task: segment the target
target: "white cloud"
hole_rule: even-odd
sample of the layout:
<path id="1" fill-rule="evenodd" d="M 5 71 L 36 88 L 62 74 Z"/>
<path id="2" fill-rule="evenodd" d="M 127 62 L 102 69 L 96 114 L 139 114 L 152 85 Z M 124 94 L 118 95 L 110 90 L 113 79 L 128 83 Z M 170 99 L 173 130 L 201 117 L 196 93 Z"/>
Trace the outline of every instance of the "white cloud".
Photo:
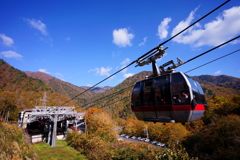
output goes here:
<path id="1" fill-rule="evenodd" d="M 169 28 L 168 24 L 171 20 L 171 18 L 167 17 L 169 18 L 164 18 L 164 19 L 160 24 L 158 27 L 158 33 L 157 34 L 161 40 L 167 37 L 168 33 L 168 28 Z"/>
<path id="2" fill-rule="evenodd" d="M 97 68 L 89 70 L 89 72 L 93 71 L 96 72 L 96 75 L 105 76 L 103 75 L 110 76 L 109 72 L 110 72 L 112 68 L 110 67 L 106 67 L 108 68 L 100 67 L 102 68 Z"/>
<path id="3" fill-rule="evenodd" d="M 51 46 L 53 46 L 52 42 L 54 41 L 49 37 L 39 37 L 40 40 L 50 45 Z"/>
<path id="4" fill-rule="evenodd" d="M 62 78 L 58 78 L 61 80 L 65 82 L 66 82 L 66 80 Z"/>
<path id="5" fill-rule="evenodd" d="M 222 71 L 220 70 L 215 72 L 214 71 L 214 75 L 220 74 Z"/>
<path id="6" fill-rule="evenodd" d="M 125 75 L 124 73 L 124 78 L 126 78 L 130 77 L 134 75 L 133 73 L 126 73 Z"/>
<path id="7" fill-rule="evenodd" d="M 193 27 L 188 31 L 180 35 L 173 39 L 175 41 L 179 43 L 187 44 L 191 44 L 196 47 L 199 47 L 205 45 L 211 46 L 215 46 L 220 44 L 228 40 L 229 40 L 240 33 L 240 6 L 236 6 L 229 9 L 223 11 L 223 13 L 214 20 L 210 22 L 205 24 L 204 27 L 201 27 L 200 24 L 196 25 Z M 197 9 L 197 7 L 195 10 L 191 12 L 186 21 L 182 21 L 174 28 L 172 32 L 172 36 L 174 35 L 189 25 L 194 18 L 194 15 Z M 235 41 L 234 43 L 239 43 L 239 41 Z"/>
<path id="8" fill-rule="evenodd" d="M 42 34 L 46 36 L 47 35 L 48 35 L 46 28 L 46 24 L 42 23 L 40 20 L 30 19 L 23 19 L 26 20 L 31 27 L 36 29 L 42 33 Z"/>
<path id="9" fill-rule="evenodd" d="M 125 66 L 130 63 L 130 59 L 128 58 L 126 58 L 122 63 L 121 61 L 121 65 Z"/>
<path id="10" fill-rule="evenodd" d="M 92 87 L 92 85 L 90 84 L 85 85 L 88 87 Z"/>
<path id="11" fill-rule="evenodd" d="M 133 40 L 134 36 L 134 35 L 127 32 L 129 31 L 125 28 L 120 28 L 122 29 L 114 30 L 113 33 L 113 43 L 121 47 L 126 47 L 128 44 L 128 46 L 132 46 L 131 41 L 132 38 Z"/>
<path id="12" fill-rule="evenodd" d="M 131 59 L 127 58 L 122 62 L 121 63 L 122 66 L 121 69 L 127 66 L 127 64 L 131 63 L 130 62 L 130 60 Z M 125 69 L 121 71 L 124 73 L 128 72 L 127 71 L 127 68 L 126 67 Z"/>
<path id="13" fill-rule="evenodd" d="M 143 42 L 142 42 L 137 46 L 141 46 L 145 45 L 146 41 L 147 41 L 147 37 L 144 37 Z"/>
<path id="14" fill-rule="evenodd" d="M 57 75 L 61 77 L 65 77 L 60 73 L 54 73 Z"/>
<path id="15" fill-rule="evenodd" d="M 3 42 L 2 41 L 3 45 L 10 47 L 14 44 L 14 42 L 12 38 L 5 36 L 5 34 L 0 34 L 0 38 L 1 38 Z"/>
<path id="16" fill-rule="evenodd" d="M 194 15 L 198 8 L 198 7 L 196 8 L 192 11 L 190 13 L 187 19 L 184 21 L 179 22 L 178 24 L 173 30 L 171 35 L 173 36 L 175 35 L 190 25 L 190 24 L 194 18 Z M 187 41 L 185 37 L 187 36 L 182 36 L 185 34 L 190 32 L 191 30 L 192 32 L 192 28 L 191 28 L 174 38 L 173 40 L 180 43 L 189 43 L 189 40 L 191 43 L 191 39 L 187 39 Z M 193 38 L 198 38 L 196 34 Z"/>
<path id="17" fill-rule="evenodd" d="M 124 79 L 125 79 L 134 75 L 133 73 L 126 73 L 127 72 L 127 68 L 126 68 L 120 72 L 124 73 L 123 75 Z M 130 60 L 131 59 L 127 58 L 122 62 L 121 63 L 122 66 L 121 69 L 125 67 L 130 63 Z"/>
<path id="18" fill-rule="evenodd" d="M 48 70 L 44 69 L 40 69 L 37 71 L 42 72 L 48 74 L 49 74 L 51 73 L 46 71 Z"/>
<path id="19" fill-rule="evenodd" d="M 231 44 L 235 44 L 240 43 L 240 40 L 235 40 L 231 42 L 229 43 Z"/>
<path id="20" fill-rule="evenodd" d="M 5 52 L 1 52 L 0 55 L 1 55 L 7 58 L 16 58 L 17 59 L 22 58 L 22 55 L 21 55 L 14 51 L 3 51 Z"/>

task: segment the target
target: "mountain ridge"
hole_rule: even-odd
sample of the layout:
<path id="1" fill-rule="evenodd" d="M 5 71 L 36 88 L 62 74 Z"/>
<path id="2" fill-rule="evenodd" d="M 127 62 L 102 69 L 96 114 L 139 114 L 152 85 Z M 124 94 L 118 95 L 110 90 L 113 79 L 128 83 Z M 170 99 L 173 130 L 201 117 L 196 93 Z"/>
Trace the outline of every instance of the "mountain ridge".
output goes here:
<path id="1" fill-rule="evenodd" d="M 13 120 L 16 119 L 20 110 L 30 108 L 34 108 L 34 106 L 41 105 L 41 100 L 45 91 L 47 94 L 48 99 L 47 106 L 58 106 L 63 103 L 70 99 L 56 92 L 47 86 L 43 81 L 27 76 L 25 72 L 19 70 L 13 67 L 6 62 L 0 59 L 0 112 L 2 117 L 6 116 L 7 113 L 9 113 L 9 120 Z M 74 106 L 79 109 L 80 108 L 77 103 L 72 101 L 67 104 L 69 106 Z"/>
<path id="2" fill-rule="evenodd" d="M 129 118 L 134 118 L 131 109 L 131 96 L 133 85 L 138 81 L 145 79 L 145 77 L 150 75 L 153 73 L 150 71 L 143 71 L 125 79 L 123 82 L 114 87 L 104 86 L 106 87 L 95 87 L 96 91 L 105 88 L 104 92 L 96 94 L 92 91 L 84 91 L 90 87 L 79 87 L 71 84 L 67 82 L 63 81 L 45 73 L 39 72 L 37 73 L 28 71 L 24 72 L 16 69 L 4 61 L 0 59 L 0 93 L 6 91 L 14 92 L 16 95 L 16 97 L 25 97 L 16 100 L 21 101 L 21 108 L 34 106 L 36 99 L 40 99 L 43 95 L 43 91 L 47 91 L 49 96 L 53 100 L 47 105 L 60 105 L 69 100 L 72 100 L 67 104 L 78 104 L 75 106 L 80 106 L 85 109 L 92 107 L 101 108 L 105 109 L 106 111 L 116 117 Z M 215 76 L 207 75 L 203 75 L 199 76 L 189 76 L 196 80 L 200 83 L 205 93 L 206 98 L 209 99 L 215 96 L 227 96 L 240 94 L 240 78 L 224 75 Z M 15 103 L 18 105 L 20 103 Z M 26 104 L 26 106 L 22 105 Z M 86 92 L 83 94 L 81 93 Z"/>
<path id="3" fill-rule="evenodd" d="M 35 72 L 25 71 L 26 74 L 30 77 L 39 79 L 43 81 L 48 87 L 53 89 L 55 91 L 71 99 L 74 97 L 75 97 L 74 101 L 80 106 L 84 103 L 85 103 L 86 99 L 89 98 L 93 97 L 95 94 L 94 92 L 88 91 L 85 92 L 85 89 L 72 84 L 61 80 L 50 75 L 46 73 L 40 72 Z M 76 95 L 79 95 L 79 94 L 81 95 L 76 97 Z M 82 94 L 80 94 L 84 92 L 86 93 Z"/>

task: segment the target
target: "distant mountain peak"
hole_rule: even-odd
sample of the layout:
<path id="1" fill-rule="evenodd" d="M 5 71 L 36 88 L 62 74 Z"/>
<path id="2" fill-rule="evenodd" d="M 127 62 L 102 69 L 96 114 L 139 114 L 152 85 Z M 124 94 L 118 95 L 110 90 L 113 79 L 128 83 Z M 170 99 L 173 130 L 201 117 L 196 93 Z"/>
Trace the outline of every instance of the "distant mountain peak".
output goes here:
<path id="1" fill-rule="evenodd" d="M 98 94 L 101 93 L 105 92 L 111 89 L 113 87 L 107 86 L 103 86 L 105 87 L 95 87 L 89 90 L 91 91 Z M 83 86 L 82 87 L 82 88 L 87 89 L 89 89 L 91 87 Z"/>
<path id="2" fill-rule="evenodd" d="M 50 80 L 54 78 L 54 77 L 46 73 L 38 71 L 38 72 L 25 71 L 26 74 L 30 77 L 43 80 Z"/>

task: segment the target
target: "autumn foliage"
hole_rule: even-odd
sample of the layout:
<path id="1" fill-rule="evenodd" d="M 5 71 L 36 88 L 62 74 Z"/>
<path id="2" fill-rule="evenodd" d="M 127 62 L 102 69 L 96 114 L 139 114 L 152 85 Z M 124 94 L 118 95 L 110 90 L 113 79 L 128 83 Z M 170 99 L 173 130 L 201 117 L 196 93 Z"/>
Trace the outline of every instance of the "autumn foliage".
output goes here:
<path id="1" fill-rule="evenodd" d="M 19 128 L 15 125 L 12 125 L 8 123 L 2 122 L 0 122 L 0 159 L 5 160 L 14 160 L 26 159 L 30 159 L 34 160 L 39 158 L 37 156 L 33 149 L 33 146 L 28 142 L 27 137 L 24 136 L 21 128 Z"/>
<path id="2" fill-rule="evenodd" d="M 103 112 L 103 110 L 96 108 L 93 108 L 89 109 L 84 118 L 86 119 L 87 123 L 86 128 L 87 126 L 87 133 L 89 137 L 93 137 L 98 136 L 102 138 L 103 140 L 108 141 L 115 141 L 117 132 L 116 131 L 116 126 L 108 113 Z"/>

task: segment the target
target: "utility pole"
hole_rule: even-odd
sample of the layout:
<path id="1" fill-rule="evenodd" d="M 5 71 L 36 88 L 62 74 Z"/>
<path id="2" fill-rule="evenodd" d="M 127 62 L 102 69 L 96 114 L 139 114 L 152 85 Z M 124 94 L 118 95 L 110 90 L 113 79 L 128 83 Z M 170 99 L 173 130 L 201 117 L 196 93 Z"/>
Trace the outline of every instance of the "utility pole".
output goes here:
<path id="1" fill-rule="evenodd" d="M 147 139 L 149 139 L 149 135 L 148 128 L 148 125 L 146 129 L 145 132 L 146 130 Z M 148 143 L 148 150 L 149 148 L 149 141 Z"/>

